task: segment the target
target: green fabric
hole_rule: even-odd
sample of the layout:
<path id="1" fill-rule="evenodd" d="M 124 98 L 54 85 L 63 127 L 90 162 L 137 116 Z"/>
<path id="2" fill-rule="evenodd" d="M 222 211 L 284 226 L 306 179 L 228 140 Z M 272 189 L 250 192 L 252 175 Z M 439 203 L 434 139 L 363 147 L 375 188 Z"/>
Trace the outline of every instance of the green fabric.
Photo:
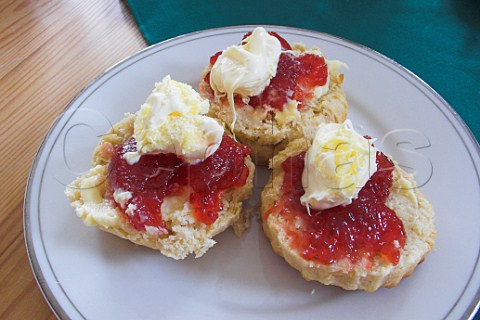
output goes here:
<path id="1" fill-rule="evenodd" d="M 412 71 L 434 88 L 461 116 L 470 128 L 478 140 L 480 140 L 480 64 L 480 0 L 402 0 L 393 1 L 369 0 L 365 1 L 345 0 L 315 1 L 298 0 L 292 1 L 271 0 L 213 1 L 173 0 L 126 0 L 143 35 L 149 45 L 186 33 L 215 27 L 250 24 L 264 24 L 292 26 L 324 32 L 339 36 L 367 46 L 393 59 Z"/>

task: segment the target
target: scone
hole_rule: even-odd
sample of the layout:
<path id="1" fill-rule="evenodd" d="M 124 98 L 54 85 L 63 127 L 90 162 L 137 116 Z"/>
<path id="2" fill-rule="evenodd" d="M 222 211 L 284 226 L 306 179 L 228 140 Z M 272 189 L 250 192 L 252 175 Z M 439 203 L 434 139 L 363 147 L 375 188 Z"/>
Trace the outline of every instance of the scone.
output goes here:
<path id="1" fill-rule="evenodd" d="M 125 119 L 116 124 L 101 139 L 93 155 L 92 168 L 83 176 L 72 182 L 65 191 L 78 216 L 88 225 L 92 225 L 137 244 L 160 250 L 164 255 L 180 260 L 193 252 L 198 258 L 216 243 L 213 237 L 232 225 L 238 235 L 247 227 L 248 221 L 242 212 L 242 202 L 252 193 L 254 166 L 250 158 L 248 147 L 234 141 L 230 134 L 215 120 L 204 115 L 208 111 L 209 103 L 189 86 L 172 80 L 167 75 L 155 88 L 145 103 L 135 115 L 128 114 Z"/>
<path id="2" fill-rule="evenodd" d="M 307 280 L 315 280 L 327 285 L 336 285 L 348 290 L 376 291 L 379 287 L 395 287 L 403 277 L 409 276 L 432 248 L 436 232 L 434 225 L 434 212 L 429 202 L 418 189 L 412 176 L 404 171 L 388 157 L 374 148 L 371 141 L 355 133 L 348 120 L 343 124 L 329 124 L 320 126 L 313 142 L 307 139 L 296 139 L 272 159 L 271 165 L 273 172 L 262 194 L 261 214 L 264 232 L 269 239 L 275 252 L 280 255 Z"/>
<path id="3" fill-rule="evenodd" d="M 305 135 L 310 136 L 319 123 L 343 122 L 347 115 L 347 101 L 342 87 L 343 77 L 338 71 L 344 64 L 338 61 L 327 60 L 318 48 L 307 49 L 301 43 L 291 47 L 287 41 L 274 32 L 267 33 L 264 28 L 258 27 L 251 33 L 246 34 L 241 45 L 230 47 L 212 56 L 202 75 L 199 90 L 200 94 L 212 102 L 209 115 L 218 119 L 231 127 L 237 139 L 251 148 L 253 161 L 260 165 L 268 165 L 268 161 L 279 151 L 285 148 L 288 142 Z"/>

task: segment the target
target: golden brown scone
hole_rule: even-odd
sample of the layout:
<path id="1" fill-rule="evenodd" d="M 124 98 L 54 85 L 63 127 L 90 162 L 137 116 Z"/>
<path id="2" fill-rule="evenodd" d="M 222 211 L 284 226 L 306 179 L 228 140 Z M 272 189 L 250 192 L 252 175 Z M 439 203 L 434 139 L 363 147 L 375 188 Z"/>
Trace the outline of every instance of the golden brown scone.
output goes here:
<path id="1" fill-rule="evenodd" d="M 306 103 L 306 107 L 302 108 L 296 112 L 296 105 L 292 105 L 290 111 L 284 108 L 284 112 L 281 116 L 275 108 L 254 108 L 248 104 L 236 109 L 237 115 L 234 131 L 238 140 L 251 148 L 253 161 L 258 165 L 268 165 L 268 161 L 276 154 L 285 148 L 289 141 L 305 136 L 311 137 L 314 133 L 314 129 L 321 123 L 338 122 L 346 121 L 348 106 L 342 85 L 344 76 L 334 71 L 329 74 L 330 78 L 328 92 L 319 98 L 314 98 Z M 205 69 L 201 77 L 199 91 L 202 97 L 209 100 L 211 104 L 210 110 L 208 115 L 219 120 L 229 127 L 233 120 L 233 112 L 225 97 L 220 98 L 215 96 L 209 84 L 205 81 L 205 77 L 211 70 L 212 66 L 210 63 Z M 302 53 L 307 51 L 306 47 L 301 44 L 295 44 L 292 49 Z M 312 52 L 319 49 L 314 48 L 308 51 Z"/>
<path id="2" fill-rule="evenodd" d="M 273 158 L 271 164 L 273 171 L 261 197 L 262 201 L 261 208 L 264 232 L 270 240 L 274 251 L 281 256 L 294 268 L 299 270 L 305 280 L 315 280 L 327 285 L 336 285 L 348 290 L 357 290 L 374 291 L 381 287 L 395 287 L 402 278 L 409 276 L 426 255 L 433 247 L 436 234 L 434 223 L 434 212 L 429 202 L 416 186 L 412 176 L 396 165 L 393 173 L 393 184 L 386 202 L 387 206 L 394 211 L 403 223 L 406 234 L 406 244 L 400 252 L 400 259 L 397 265 L 393 265 L 378 257 L 374 258 L 371 267 L 367 268 L 363 260 L 351 266 L 346 259 L 327 265 L 305 260 L 298 253 L 289 246 L 290 240 L 281 225 L 285 223 L 279 215 L 265 213 L 279 200 L 280 190 L 283 182 L 284 172 L 281 165 L 286 159 L 308 149 L 309 143 L 307 139 L 297 139 L 289 144 L 286 149 L 282 151 Z M 406 190 L 406 185 L 412 187 Z"/>
<path id="3" fill-rule="evenodd" d="M 133 127 L 134 115 L 127 115 L 125 119 L 114 125 L 100 141 L 93 155 L 92 167 L 87 174 L 77 179 L 68 186 L 65 191 L 77 215 L 83 220 L 86 225 L 92 225 L 137 244 L 161 251 L 164 255 L 177 259 L 182 259 L 193 252 L 198 258 L 216 243 L 213 237 L 231 226 L 238 235 L 245 229 L 248 219 L 243 218 L 242 201 L 250 196 L 253 185 L 254 165 L 249 156 L 245 158 L 244 162 L 249 169 L 249 175 L 244 186 L 226 191 L 222 194 L 223 209 L 218 214 L 218 218 L 212 225 L 206 225 L 195 220 L 192 207 L 188 201 L 188 192 L 176 196 L 166 197 L 161 207 L 162 217 L 166 224 L 169 233 L 161 235 L 157 232 L 147 227 L 147 231 L 139 231 L 134 229 L 115 206 L 114 201 L 105 196 L 108 185 L 108 167 L 114 147 L 129 139 L 133 133 Z"/>

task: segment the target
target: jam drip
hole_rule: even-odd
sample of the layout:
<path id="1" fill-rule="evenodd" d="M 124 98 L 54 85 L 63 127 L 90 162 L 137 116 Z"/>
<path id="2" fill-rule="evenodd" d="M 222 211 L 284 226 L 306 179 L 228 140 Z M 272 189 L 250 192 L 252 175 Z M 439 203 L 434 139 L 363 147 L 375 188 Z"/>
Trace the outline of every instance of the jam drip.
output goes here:
<path id="1" fill-rule="evenodd" d="M 305 153 L 287 159 L 282 165 L 285 174 L 283 184 L 281 188 L 281 201 L 271 208 L 266 214 L 280 214 L 286 223 L 284 227 L 291 240 L 290 244 L 304 259 L 328 265 L 339 261 L 346 257 L 353 265 L 366 257 L 367 267 L 371 265 L 372 259 L 378 256 L 382 257 L 394 265 L 398 263 L 401 249 L 405 244 L 406 235 L 403 224 L 394 211 L 387 207 L 385 202 L 389 194 L 392 183 L 392 173 L 394 165 L 384 154 L 377 152 L 377 170 L 359 193 L 358 198 L 346 206 L 339 206 L 324 210 L 311 210 L 309 215 L 305 207 L 300 204 L 300 197 L 304 192 L 302 185 L 302 176 Z M 301 222 L 301 227 L 297 229 L 298 223 L 298 217 Z"/>
<path id="2" fill-rule="evenodd" d="M 282 111 L 285 104 L 294 99 L 299 102 L 298 108 L 304 107 L 306 102 L 313 98 L 315 87 L 327 85 L 328 69 L 325 58 L 315 54 L 303 53 L 297 57 L 287 50 L 292 50 L 289 43 L 275 32 L 269 32 L 270 35 L 274 36 L 280 41 L 282 50 L 277 67 L 276 74 L 270 81 L 269 85 L 259 95 L 251 97 L 248 104 L 254 107 L 270 106 L 278 110 Z M 210 59 L 210 64 L 213 66 L 222 52 L 216 52 Z M 235 95 L 235 106 L 242 107 L 243 103 L 241 96 Z M 210 83 L 210 71 L 205 77 L 205 82 Z M 244 39 L 252 33 L 247 33 L 243 39 Z"/>
<path id="3" fill-rule="evenodd" d="M 122 208 L 117 204 L 130 224 L 137 230 L 144 231 L 146 226 L 156 227 L 166 232 L 167 227 L 162 218 L 160 209 L 165 197 L 178 195 L 186 190 L 190 191 L 189 201 L 194 209 L 194 215 L 196 220 L 207 225 L 214 223 L 218 217 L 218 212 L 222 210 L 221 196 L 227 189 L 240 187 L 244 185 L 249 174 L 249 169 L 244 163 L 244 158 L 251 153 L 247 146 L 238 144 L 225 134 L 217 151 L 205 160 L 192 166 L 171 153 L 143 155 L 137 163 L 130 166 L 122 156 L 127 152 L 136 151 L 136 142 L 133 138 L 115 148 L 109 167 L 110 190 L 112 194 L 117 190 L 130 191 L 132 196 Z M 135 206 L 133 211 L 127 209 L 129 204 Z"/>

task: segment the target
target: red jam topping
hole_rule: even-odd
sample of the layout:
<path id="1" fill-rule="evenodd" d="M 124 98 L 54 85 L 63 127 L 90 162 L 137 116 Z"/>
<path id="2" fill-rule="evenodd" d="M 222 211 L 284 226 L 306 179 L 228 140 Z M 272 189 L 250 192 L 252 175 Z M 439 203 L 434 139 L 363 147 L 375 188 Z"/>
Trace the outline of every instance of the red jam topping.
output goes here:
<path id="1" fill-rule="evenodd" d="M 394 165 L 384 154 L 377 152 L 377 170 L 359 193 L 358 197 L 349 205 L 336 207 L 324 210 L 311 210 L 309 215 L 305 207 L 300 204 L 300 197 L 304 192 L 301 181 L 304 164 L 305 152 L 288 159 L 282 164 L 285 175 L 281 190 L 281 201 L 272 207 L 266 214 L 280 214 L 286 222 L 284 227 L 291 240 L 290 244 L 304 259 L 327 265 L 341 260 L 346 257 L 353 264 L 365 258 L 369 264 L 378 255 L 394 265 L 398 263 L 400 256 L 400 250 L 405 244 L 406 235 L 403 224 L 394 211 L 387 207 L 385 202 L 389 194 L 392 183 L 392 173 Z M 298 228 L 297 218 L 301 220 L 301 226 Z"/>
<path id="2" fill-rule="evenodd" d="M 205 160 L 195 165 L 190 165 L 171 153 L 161 154 L 143 155 L 137 163 L 130 166 L 122 156 L 127 152 L 136 151 L 136 142 L 133 138 L 115 148 L 109 167 L 110 191 L 113 195 L 114 190 L 122 190 L 131 192 L 132 196 L 127 202 L 127 206 L 131 204 L 137 207 L 130 215 L 125 208 L 119 208 L 124 212 L 124 216 L 136 230 L 145 230 L 145 225 L 165 229 L 166 225 L 162 218 L 160 209 L 165 197 L 177 195 L 188 189 L 190 193 L 189 201 L 194 209 L 194 215 L 197 221 L 209 225 L 215 222 L 218 217 L 218 212 L 222 210 L 221 196 L 227 189 L 240 187 L 244 185 L 249 174 L 249 169 L 244 163 L 244 158 L 251 153 L 249 148 L 234 141 L 229 137 L 224 135 L 217 151 Z"/>
<path id="3" fill-rule="evenodd" d="M 327 81 L 328 69 L 324 58 L 314 54 L 305 53 L 296 58 L 293 54 L 284 51 L 280 56 L 276 74 L 261 94 L 250 98 L 249 104 L 254 107 L 259 107 L 265 105 L 269 105 L 274 108 L 279 110 L 283 110 L 284 104 L 292 100 L 296 100 L 300 102 L 299 107 L 302 107 L 304 103 L 312 98 L 315 87 L 325 85 Z"/>
<path id="4" fill-rule="evenodd" d="M 312 99 L 315 87 L 327 84 L 328 68 L 324 57 L 308 53 L 304 53 L 297 57 L 291 53 L 285 51 L 292 49 L 289 43 L 275 32 L 269 32 L 269 34 L 276 37 L 281 42 L 282 52 L 280 56 L 275 76 L 271 79 L 269 84 L 262 93 L 256 96 L 250 97 L 249 105 L 256 107 L 260 107 L 268 105 L 276 109 L 282 111 L 285 104 L 291 100 L 295 100 L 299 102 L 299 108 L 303 107 L 306 101 Z M 210 58 L 210 64 L 213 66 L 222 52 L 218 52 Z M 241 97 L 235 96 L 235 106 L 242 106 Z M 210 83 L 210 72 L 205 77 L 205 82 Z M 243 39 L 244 39 L 252 33 L 247 33 Z"/>

